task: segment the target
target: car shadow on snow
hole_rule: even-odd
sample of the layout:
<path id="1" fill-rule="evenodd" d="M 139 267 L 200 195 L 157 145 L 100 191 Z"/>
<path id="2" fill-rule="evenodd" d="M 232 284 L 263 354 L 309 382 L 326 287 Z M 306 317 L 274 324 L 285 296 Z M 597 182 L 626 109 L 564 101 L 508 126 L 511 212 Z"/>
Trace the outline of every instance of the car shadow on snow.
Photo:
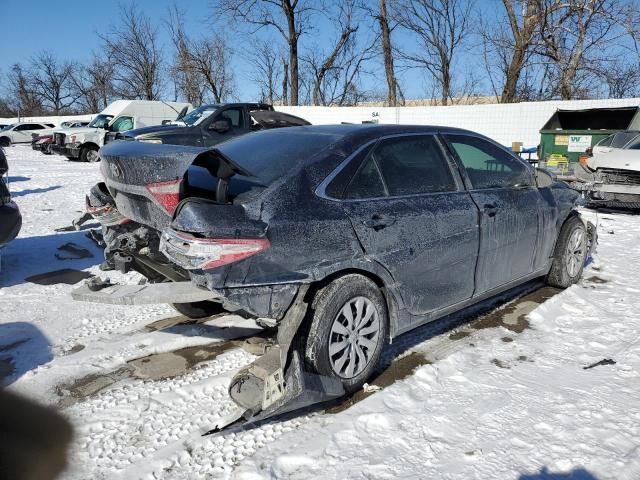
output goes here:
<path id="1" fill-rule="evenodd" d="M 554 473 L 549 471 L 547 467 L 543 467 L 538 473 L 530 474 L 522 474 L 517 480 L 598 480 L 596 476 L 592 474 L 584 468 L 577 468 L 569 472 L 563 473 Z"/>
<path id="2" fill-rule="evenodd" d="M 0 287 L 9 287 L 24 283 L 27 278 L 37 277 L 43 274 L 56 272 L 67 269 L 83 270 L 103 262 L 103 251 L 88 237 L 86 232 L 74 232 L 57 233 L 43 236 L 19 237 L 7 245 L 2 251 L 2 269 L 0 273 Z"/>
<path id="3" fill-rule="evenodd" d="M 383 355 L 383 365 L 387 365 L 407 351 L 420 344 L 437 336 L 451 331 L 463 325 L 469 324 L 472 329 L 479 329 L 504 326 L 516 333 L 520 333 L 523 329 L 528 328 L 528 321 L 521 325 L 504 325 L 501 316 L 509 312 L 506 308 L 500 308 L 509 302 L 511 306 L 517 305 L 518 299 L 532 294 L 536 292 L 545 290 L 546 284 L 541 280 L 533 280 L 459 311 L 432 322 L 426 324 L 402 335 L 394 339 Z M 499 308 L 497 319 L 489 318 L 490 314 Z M 560 291 L 555 289 L 550 295 Z M 450 336 L 451 341 L 457 339 Z"/>
<path id="4" fill-rule="evenodd" d="M 16 182 L 27 181 L 31 180 L 31 177 L 19 176 L 13 176 L 9 175 L 7 178 L 8 182 L 11 183 Z"/>
<path id="5" fill-rule="evenodd" d="M 16 198 L 24 196 L 31 194 L 43 193 L 48 192 L 54 190 L 60 189 L 61 188 L 60 184 L 55 186 L 53 186 L 42 188 L 27 189 L 20 191 L 11 191 L 11 198 Z"/>
<path id="6" fill-rule="evenodd" d="M 44 334 L 33 324 L 26 322 L 13 322 L 0 325 L 0 386 L 10 385 L 26 373 L 52 360 L 51 344 Z"/>
<path id="7" fill-rule="evenodd" d="M 452 346 L 458 342 L 465 342 L 473 330 L 502 327 L 495 333 L 506 342 L 513 341 L 513 337 L 530 327 L 526 317 L 528 311 L 560 291 L 561 290 L 548 287 L 542 280 L 533 280 L 438 320 L 419 327 L 393 339 L 383 353 L 379 369 L 369 383 L 383 389 L 413 374 L 416 369 L 423 365 L 439 361 L 443 352 L 442 347 L 433 352 L 423 349 L 405 354 L 420 344 L 440 335 L 449 334 L 446 346 Z M 361 390 L 353 394 L 330 402 L 326 411 L 335 414 L 347 409 L 371 395 L 377 390 Z M 465 328 L 449 333 L 463 326 Z"/>

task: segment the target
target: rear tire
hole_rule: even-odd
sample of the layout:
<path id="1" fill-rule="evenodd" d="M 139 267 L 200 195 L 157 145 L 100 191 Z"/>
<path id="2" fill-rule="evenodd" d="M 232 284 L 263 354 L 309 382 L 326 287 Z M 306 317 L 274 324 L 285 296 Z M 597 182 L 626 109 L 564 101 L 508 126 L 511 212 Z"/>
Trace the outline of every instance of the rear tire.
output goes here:
<path id="1" fill-rule="evenodd" d="M 205 301 L 199 301 L 201 302 L 181 303 L 177 303 L 171 304 L 173 308 L 183 315 L 191 319 L 199 319 L 227 312 L 219 302 Z"/>
<path id="2" fill-rule="evenodd" d="M 310 324 L 300 332 L 300 342 L 304 344 L 305 362 L 318 374 L 334 378 L 341 382 L 346 392 L 350 393 L 360 389 L 378 368 L 382 352 L 388 340 L 389 316 L 385 299 L 377 285 L 366 277 L 356 274 L 349 274 L 335 280 L 317 292 L 312 303 Z"/>
<path id="3" fill-rule="evenodd" d="M 582 221 L 576 216 L 571 216 L 565 223 L 560 232 L 556 245 L 554 253 L 552 266 L 547 278 L 547 283 L 555 287 L 562 288 L 566 288 L 573 284 L 577 283 L 582 274 L 586 257 L 587 249 L 587 234 L 586 229 Z"/>
<path id="4" fill-rule="evenodd" d="M 100 159 L 98 155 L 98 150 L 92 147 L 83 147 L 80 152 L 80 156 L 79 156 L 81 161 L 86 162 L 93 163 L 99 161 Z"/>

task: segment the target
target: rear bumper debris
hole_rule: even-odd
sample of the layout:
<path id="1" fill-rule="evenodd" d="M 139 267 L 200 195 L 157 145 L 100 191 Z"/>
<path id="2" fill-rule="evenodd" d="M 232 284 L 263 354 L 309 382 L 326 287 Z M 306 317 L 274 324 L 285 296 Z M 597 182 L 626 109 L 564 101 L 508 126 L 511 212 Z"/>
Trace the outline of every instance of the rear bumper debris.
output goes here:
<path id="1" fill-rule="evenodd" d="M 184 282 L 172 282 L 138 285 L 123 285 L 119 284 L 109 285 L 96 291 L 92 290 L 86 284 L 72 291 L 71 295 L 74 300 L 87 302 L 120 305 L 141 305 L 171 303 L 189 303 L 216 299 L 216 293 L 195 286 L 189 281 Z"/>

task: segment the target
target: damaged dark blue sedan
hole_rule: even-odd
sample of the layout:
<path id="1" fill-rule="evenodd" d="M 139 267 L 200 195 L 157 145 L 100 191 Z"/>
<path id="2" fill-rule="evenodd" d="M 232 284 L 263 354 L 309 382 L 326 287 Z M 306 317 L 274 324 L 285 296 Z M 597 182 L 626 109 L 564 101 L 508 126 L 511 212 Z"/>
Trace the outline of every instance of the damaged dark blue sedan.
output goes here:
<path id="1" fill-rule="evenodd" d="M 161 240 L 161 250 L 171 261 L 190 272 L 193 283 L 210 291 L 213 299 L 227 309 L 248 312 L 264 324 L 278 327 L 277 346 L 236 376 L 230 388 L 231 397 L 252 416 L 261 411 L 273 411 L 308 391 L 345 393 L 360 388 L 376 369 L 384 345 L 395 336 L 535 278 L 543 277 L 553 286 L 566 287 L 578 281 L 593 241 L 592 232 L 575 210 L 579 195 L 543 171 L 534 169 L 500 145 L 474 132 L 442 127 L 385 125 L 304 126 L 261 132 L 231 140 L 196 156 L 183 181 L 183 198 Z"/>

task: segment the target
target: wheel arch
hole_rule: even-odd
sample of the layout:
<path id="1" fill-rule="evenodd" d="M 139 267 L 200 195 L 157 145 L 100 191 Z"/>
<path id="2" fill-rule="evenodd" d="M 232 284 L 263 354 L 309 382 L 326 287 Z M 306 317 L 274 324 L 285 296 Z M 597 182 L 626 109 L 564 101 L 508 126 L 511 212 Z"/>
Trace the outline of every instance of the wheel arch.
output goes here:
<path id="1" fill-rule="evenodd" d="M 311 303 L 316 292 L 336 279 L 347 275 L 354 274 L 363 276 L 371 280 L 381 291 L 385 300 L 389 316 L 389 334 L 392 339 L 400 329 L 402 298 L 399 298 L 399 292 L 393 287 L 394 281 L 387 272 L 375 272 L 369 269 L 353 266 L 333 271 L 320 279 L 312 283 L 306 294 L 306 300 Z"/>
<path id="2" fill-rule="evenodd" d="M 89 141 L 84 143 L 83 142 L 80 146 L 80 149 L 87 148 L 98 151 L 101 148 L 94 142 Z"/>
<path id="3" fill-rule="evenodd" d="M 582 219 L 578 211 L 574 208 L 569 211 L 569 212 L 561 223 L 559 223 L 555 237 L 553 247 L 551 251 L 552 256 L 555 255 L 558 242 L 562 231 L 564 227 L 572 218 L 576 218 L 582 222 Z M 586 224 L 585 227 L 586 230 Z"/>

